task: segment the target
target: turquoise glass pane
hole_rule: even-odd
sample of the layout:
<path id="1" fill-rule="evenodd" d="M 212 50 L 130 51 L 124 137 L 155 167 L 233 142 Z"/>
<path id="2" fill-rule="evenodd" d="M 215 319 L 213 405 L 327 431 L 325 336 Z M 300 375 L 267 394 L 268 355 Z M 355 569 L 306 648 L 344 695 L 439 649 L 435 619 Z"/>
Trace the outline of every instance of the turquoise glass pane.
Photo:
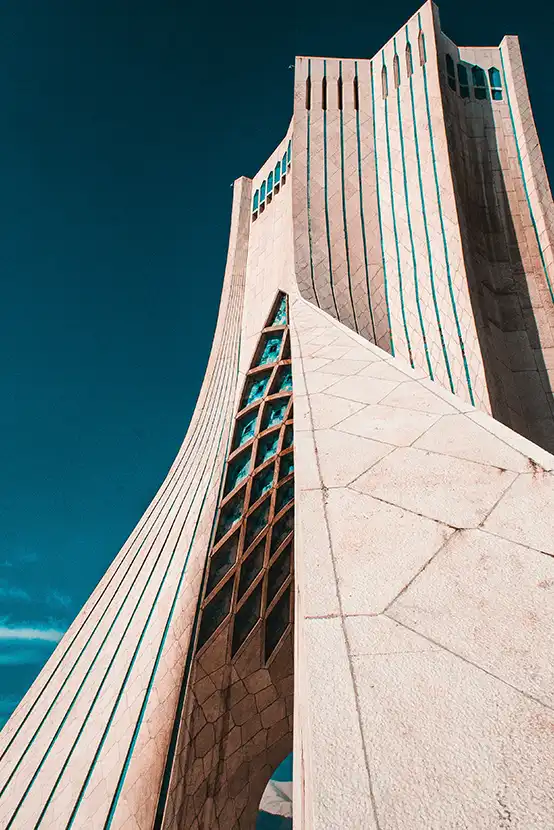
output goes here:
<path id="1" fill-rule="evenodd" d="M 276 504 L 276 512 L 278 512 L 293 500 L 294 496 L 294 483 L 292 479 L 280 487 L 277 493 Z"/>
<path id="2" fill-rule="evenodd" d="M 289 140 L 287 150 L 287 163 L 290 164 L 291 160 L 291 156 L 292 142 L 293 141 Z"/>
<path id="3" fill-rule="evenodd" d="M 412 51 L 411 44 L 407 42 L 406 49 L 406 70 L 409 78 L 413 73 L 413 68 Z"/>
<path id="4" fill-rule="evenodd" d="M 492 66 L 489 70 L 489 75 L 490 83 L 491 87 L 496 88 L 502 88 L 501 76 L 499 70 Z"/>
<path id="5" fill-rule="evenodd" d="M 293 529 L 294 523 L 294 506 L 284 514 L 284 516 L 275 524 L 272 535 L 271 548 L 270 554 L 273 555 L 279 546 L 282 544 Z"/>
<path id="6" fill-rule="evenodd" d="M 269 401 L 265 408 L 262 425 L 262 430 L 265 430 L 271 427 L 279 424 L 283 421 L 288 403 L 288 398 Z"/>
<path id="7" fill-rule="evenodd" d="M 473 66 L 472 69 L 472 75 L 473 85 L 476 87 L 486 87 L 486 79 L 484 71 L 481 67 Z"/>
<path id="8" fill-rule="evenodd" d="M 282 176 L 284 177 L 286 176 L 287 168 L 287 153 L 285 152 L 282 159 Z"/>
<path id="9" fill-rule="evenodd" d="M 257 210 L 259 206 L 259 190 L 256 190 L 254 195 L 253 202 L 253 211 Z"/>
<path id="10" fill-rule="evenodd" d="M 486 100 L 487 96 L 487 92 L 485 87 L 475 87 L 474 90 L 475 98 L 478 100 Z"/>
<path id="11" fill-rule="evenodd" d="M 285 325 L 287 322 L 287 309 L 286 298 L 287 297 L 283 296 L 280 302 L 276 312 L 273 320 L 270 325 Z"/>
<path id="12" fill-rule="evenodd" d="M 418 37 L 419 54 L 420 60 L 420 64 L 422 65 L 426 63 L 426 50 L 425 37 L 424 33 L 420 30 Z"/>
<path id="13" fill-rule="evenodd" d="M 279 432 L 278 430 L 266 436 L 259 442 L 256 463 L 257 467 L 272 457 L 276 454 L 279 436 Z"/>
<path id="14" fill-rule="evenodd" d="M 275 167 L 274 176 L 275 174 L 275 184 L 278 184 L 280 179 L 281 173 L 281 165 L 280 161 L 278 161 Z"/>
<path id="15" fill-rule="evenodd" d="M 243 406 L 247 406 L 263 397 L 265 393 L 269 378 L 269 375 L 264 375 L 262 376 L 255 376 L 250 379 L 247 388 L 244 401 Z"/>
<path id="16" fill-rule="evenodd" d="M 454 62 L 451 56 L 452 55 L 446 54 L 445 59 L 447 73 L 450 77 L 455 75 L 455 71 Z"/>
<path id="17" fill-rule="evenodd" d="M 285 434 L 283 444 L 283 449 L 286 449 L 292 446 L 293 440 L 293 429 L 291 424 L 288 424 L 285 430 Z"/>
<path id="18" fill-rule="evenodd" d="M 498 101 L 502 100 L 503 97 L 501 89 L 493 89 L 492 92 L 492 96 L 493 100 Z"/>
<path id="19" fill-rule="evenodd" d="M 258 410 L 255 410 L 242 417 L 238 423 L 236 428 L 234 444 L 233 448 L 235 449 L 243 444 L 254 436 L 256 429 L 256 423 Z"/>
<path id="20" fill-rule="evenodd" d="M 206 594 L 210 594 L 214 587 L 219 583 L 235 562 L 238 547 L 239 533 L 235 532 L 232 537 L 225 542 L 211 557 L 209 573 L 207 583 Z"/>
<path id="21" fill-rule="evenodd" d="M 252 486 L 251 503 L 255 503 L 263 494 L 270 490 L 273 484 L 274 470 L 274 465 L 272 464 L 263 469 L 254 479 Z"/>
<path id="22" fill-rule="evenodd" d="M 260 198 L 261 202 L 264 202 L 266 197 L 266 185 L 265 181 L 264 181 L 261 186 L 260 193 Z"/>
<path id="23" fill-rule="evenodd" d="M 458 64 L 458 77 L 461 85 L 466 86 L 469 84 L 468 72 L 466 66 L 462 64 Z"/>
<path id="24" fill-rule="evenodd" d="M 279 479 L 283 479 L 294 471 L 294 463 L 293 454 L 292 452 L 281 457 L 280 464 Z"/>
<path id="25" fill-rule="evenodd" d="M 276 362 L 279 358 L 282 336 L 280 332 L 280 334 L 268 336 L 265 342 L 258 365 L 265 365 Z"/>
<path id="26" fill-rule="evenodd" d="M 270 498 L 267 498 L 251 515 L 248 519 L 245 536 L 245 547 L 249 546 L 259 534 L 267 525 L 270 506 Z"/>
<path id="27" fill-rule="evenodd" d="M 272 192 L 273 188 L 273 172 L 270 172 L 267 181 L 267 191 L 269 195 Z"/>
<path id="28" fill-rule="evenodd" d="M 292 391 L 292 374 L 290 366 L 285 366 L 280 372 L 277 379 L 277 385 L 274 391 L 276 392 L 287 391 Z"/>
<path id="29" fill-rule="evenodd" d="M 225 490 L 225 493 L 229 493 L 237 487 L 241 481 L 245 479 L 249 472 L 251 460 L 251 452 L 249 450 L 242 453 L 230 463 L 227 475 Z"/>
<path id="30" fill-rule="evenodd" d="M 217 530 L 216 539 L 223 537 L 241 518 L 243 509 L 244 493 L 244 487 L 243 490 L 235 496 L 222 508 Z"/>

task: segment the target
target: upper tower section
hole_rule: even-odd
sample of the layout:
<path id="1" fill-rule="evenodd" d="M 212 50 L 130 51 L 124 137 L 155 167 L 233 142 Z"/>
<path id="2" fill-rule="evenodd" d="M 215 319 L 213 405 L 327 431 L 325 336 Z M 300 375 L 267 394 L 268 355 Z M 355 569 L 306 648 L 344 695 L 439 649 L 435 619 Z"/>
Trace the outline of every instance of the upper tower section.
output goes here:
<path id="1" fill-rule="evenodd" d="M 437 7 L 428 1 L 371 60 L 299 57 L 296 61 L 293 156 L 294 270 L 301 295 L 386 351 L 401 356 L 437 382 L 546 447 L 554 446 L 554 408 L 550 378 L 554 327 L 552 234 L 554 208 L 532 118 L 517 38 L 508 37 L 496 48 L 458 48 L 441 31 Z"/>

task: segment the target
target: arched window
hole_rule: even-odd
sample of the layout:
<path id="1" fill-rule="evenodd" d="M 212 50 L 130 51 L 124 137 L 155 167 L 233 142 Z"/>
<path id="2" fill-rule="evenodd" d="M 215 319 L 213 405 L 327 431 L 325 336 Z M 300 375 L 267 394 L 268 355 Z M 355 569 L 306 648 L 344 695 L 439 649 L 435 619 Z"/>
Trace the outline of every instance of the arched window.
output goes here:
<path id="1" fill-rule="evenodd" d="M 272 193 L 273 187 L 273 172 L 270 172 L 268 176 L 267 183 L 267 191 L 268 195 Z"/>
<path id="2" fill-rule="evenodd" d="M 287 150 L 287 164 L 290 165 L 291 161 L 292 140 L 289 140 Z"/>
<path id="3" fill-rule="evenodd" d="M 287 153 L 286 150 L 283 156 L 281 165 L 282 177 L 285 178 L 287 171 Z"/>
<path id="4" fill-rule="evenodd" d="M 464 64 L 458 63 L 457 69 L 460 88 L 460 94 L 462 98 L 466 99 L 470 99 L 469 80 L 467 68 Z"/>
<path id="5" fill-rule="evenodd" d="M 481 67 L 473 66 L 471 71 L 472 73 L 472 81 L 474 89 L 474 95 L 477 100 L 486 100 L 487 96 L 487 89 L 485 72 Z"/>
<path id="6" fill-rule="evenodd" d="M 418 36 L 418 46 L 420 65 L 423 66 L 426 62 L 426 54 L 425 37 L 424 33 L 420 29 Z"/>
<path id="7" fill-rule="evenodd" d="M 257 211 L 259 206 L 259 191 L 258 188 L 255 192 L 253 200 L 253 212 Z"/>
<path id="8" fill-rule="evenodd" d="M 401 80 L 400 77 L 400 69 L 399 58 L 396 53 L 393 60 L 393 69 L 394 85 L 397 89 L 400 85 Z"/>
<path id="9" fill-rule="evenodd" d="M 412 51 L 411 44 L 408 42 L 406 45 L 405 53 L 406 67 L 407 78 L 411 77 L 413 73 L 413 68 Z"/>
<path id="10" fill-rule="evenodd" d="M 281 165 L 280 161 L 277 161 L 274 172 L 274 178 L 276 187 L 278 185 L 280 181 L 281 171 Z"/>
<path id="11" fill-rule="evenodd" d="M 387 71 L 386 66 L 383 66 L 381 75 L 382 91 L 382 99 L 386 99 L 388 95 L 388 88 Z"/>
<path id="12" fill-rule="evenodd" d="M 265 181 L 261 184 L 260 193 L 260 200 L 262 204 L 265 201 L 266 195 L 266 185 Z"/>
<path id="13" fill-rule="evenodd" d="M 343 87 L 342 76 L 339 76 L 337 83 L 337 95 L 338 109 L 341 110 L 343 109 Z"/>
<path id="14" fill-rule="evenodd" d="M 502 85 L 501 76 L 499 70 L 495 67 L 490 67 L 488 73 L 489 71 L 489 80 L 490 82 L 492 99 L 496 101 L 502 100 Z"/>
<path id="15" fill-rule="evenodd" d="M 323 77 L 322 82 L 322 109 L 325 110 L 327 109 L 327 82 L 326 77 Z"/>
<path id="16" fill-rule="evenodd" d="M 305 105 L 307 110 L 310 110 L 311 106 L 311 79 L 309 75 L 306 80 L 306 86 Z"/>
<path id="17" fill-rule="evenodd" d="M 453 91 L 457 91 L 457 86 L 456 79 L 454 62 L 451 55 L 447 53 L 445 59 L 447 78 L 449 86 Z"/>
<path id="18" fill-rule="evenodd" d="M 358 79 L 357 74 L 353 80 L 353 92 L 354 108 L 356 111 L 359 110 L 359 90 Z"/>

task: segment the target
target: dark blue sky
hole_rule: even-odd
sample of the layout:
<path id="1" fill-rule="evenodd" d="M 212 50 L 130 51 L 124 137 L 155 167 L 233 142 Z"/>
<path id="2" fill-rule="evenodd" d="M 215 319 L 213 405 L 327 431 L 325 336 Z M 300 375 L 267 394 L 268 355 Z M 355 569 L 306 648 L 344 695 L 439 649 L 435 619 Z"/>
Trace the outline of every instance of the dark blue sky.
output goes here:
<path id="1" fill-rule="evenodd" d="M 273 5 L 247 2 L 190 4 L 182 0 L 4 0 L 0 8 L 0 284 L 0 355 L 2 374 L 0 418 L 0 723 L 33 680 L 58 634 L 71 621 L 155 493 L 184 435 L 204 371 L 212 336 L 225 259 L 233 178 L 254 173 L 284 134 L 292 108 L 292 65 L 295 54 L 371 56 L 417 8 L 418 2 L 375 3 L 359 0 Z M 459 44 L 497 44 L 505 32 L 521 35 L 534 110 L 547 162 L 554 170 L 554 121 L 551 84 L 545 69 L 554 12 L 510 0 L 502 4 L 445 0 L 441 5 L 442 28 Z"/>

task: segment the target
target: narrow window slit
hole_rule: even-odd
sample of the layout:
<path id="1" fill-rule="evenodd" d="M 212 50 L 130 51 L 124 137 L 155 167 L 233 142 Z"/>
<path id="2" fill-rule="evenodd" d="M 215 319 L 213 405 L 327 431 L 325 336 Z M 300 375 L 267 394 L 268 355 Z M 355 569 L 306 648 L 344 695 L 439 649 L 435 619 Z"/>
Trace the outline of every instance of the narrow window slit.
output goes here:
<path id="1" fill-rule="evenodd" d="M 306 109 L 309 110 L 311 109 L 311 79 L 309 75 L 306 80 L 306 97 L 305 101 Z"/>
<path id="2" fill-rule="evenodd" d="M 396 53 L 393 60 L 393 69 L 394 85 L 397 90 L 400 86 L 401 79 L 400 78 L 400 70 L 399 59 Z"/>
<path id="3" fill-rule="evenodd" d="M 327 109 L 327 80 L 325 76 L 322 80 L 322 109 L 325 110 Z"/>
<path id="4" fill-rule="evenodd" d="M 339 77 L 337 83 L 338 110 L 343 110 L 343 86 L 342 77 Z"/>
<path id="5" fill-rule="evenodd" d="M 359 109 L 359 90 L 358 79 L 357 74 L 353 80 L 353 90 L 354 108 L 357 112 Z"/>

